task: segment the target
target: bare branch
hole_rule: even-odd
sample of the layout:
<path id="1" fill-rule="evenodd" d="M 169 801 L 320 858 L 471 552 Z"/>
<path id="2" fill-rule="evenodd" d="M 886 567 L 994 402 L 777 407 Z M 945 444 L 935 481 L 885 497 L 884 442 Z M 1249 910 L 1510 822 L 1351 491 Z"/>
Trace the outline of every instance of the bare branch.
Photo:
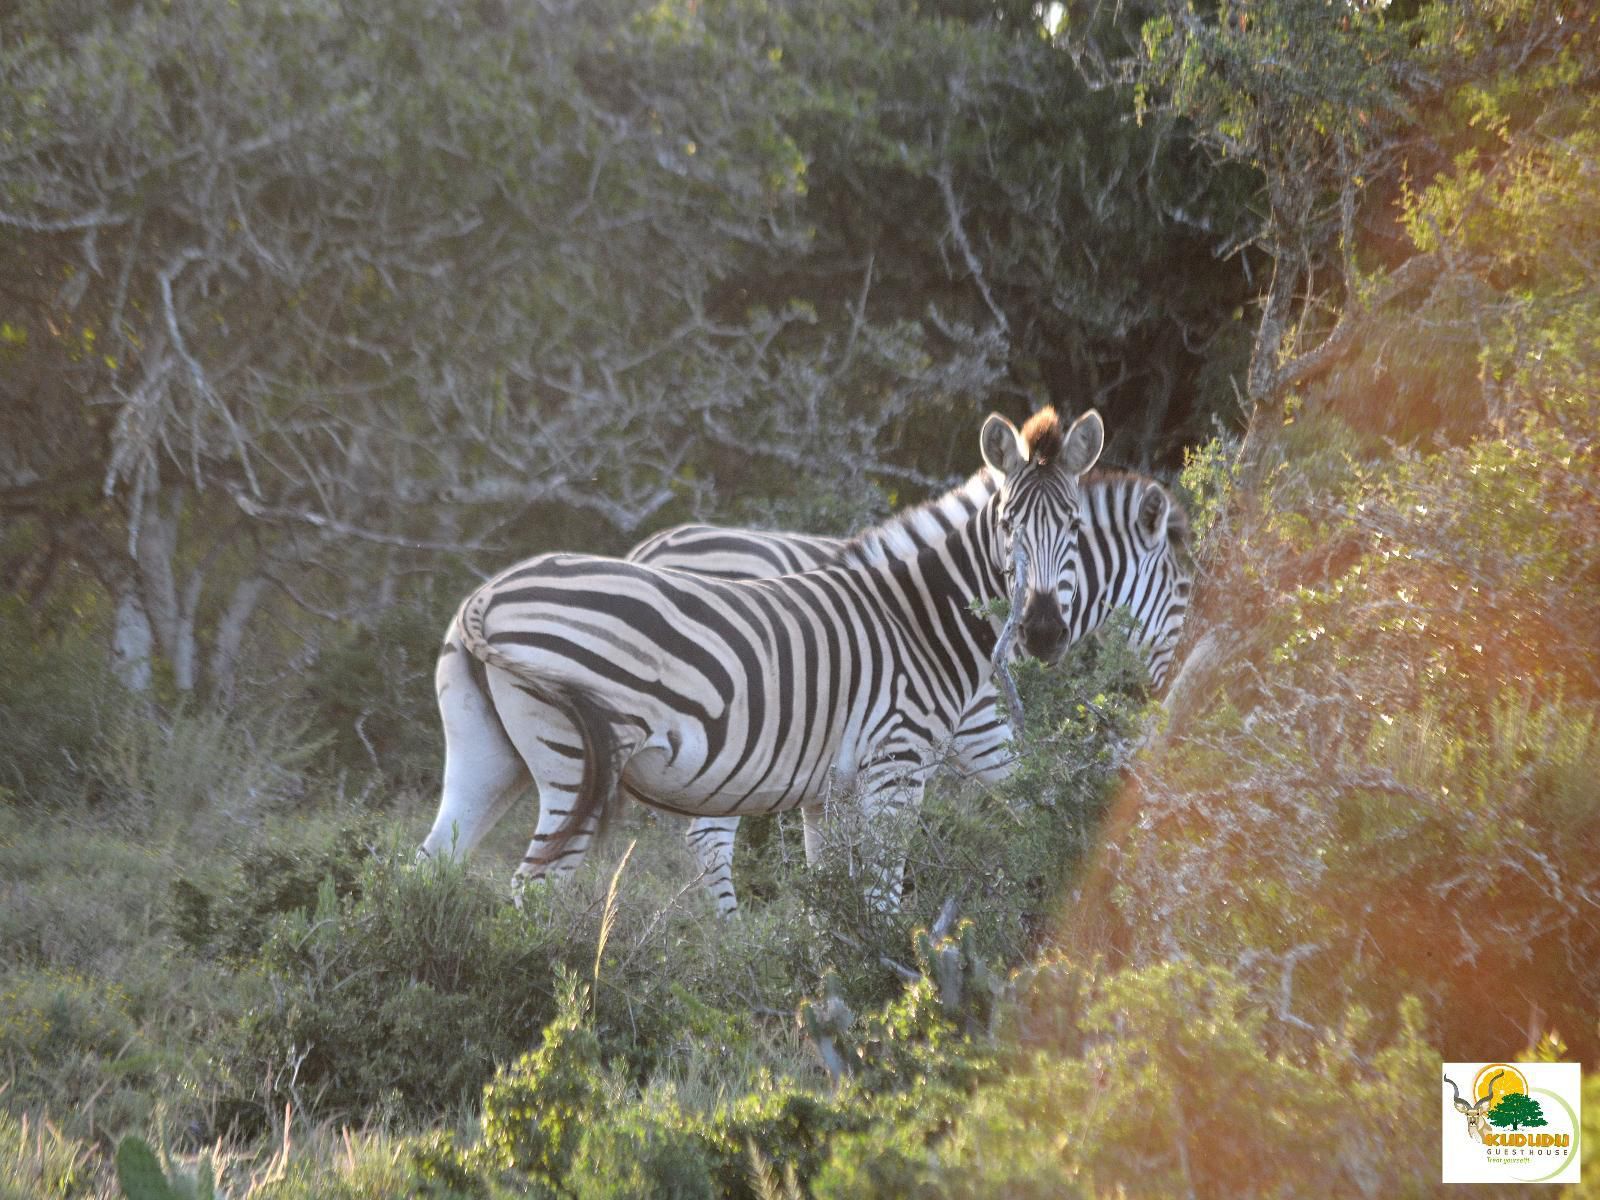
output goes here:
<path id="1" fill-rule="evenodd" d="M 964 228 L 960 205 L 955 193 L 949 159 L 943 159 L 933 175 L 944 201 L 951 234 L 976 285 L 984 302 L 1002 333 L 1009 335 L 1010 327 L 1005 315 L 992 296 L 981 263 L 973 249 Z"/>
<path id="2" fill-rule="evenodd" d="M 1021 748 L 1024 738 L 1024 712 L 1015 681 L 1010 671 L 1011 654 L 1020 624 L 1026 597 L 1028 554 L 1020 544 L 1014 547 L 1013 556 L 1014 561 L 1009 612 L 996 643 L 992 659 L 994 680 L 1006 702 L 1015 745 Z"/>
<path id="3" fill-rule="evenodd" d="M 415 538 L 366 528 L 316 512 L 263 505 L 237 488 L 231 486 L 227 491 L 235 503 L 246 516 L 261 520 L 294 523 L 367 542 L 410 549 L 452 553 L 481 549 L 476 543 L 467 540 L 446 542 Z"/>

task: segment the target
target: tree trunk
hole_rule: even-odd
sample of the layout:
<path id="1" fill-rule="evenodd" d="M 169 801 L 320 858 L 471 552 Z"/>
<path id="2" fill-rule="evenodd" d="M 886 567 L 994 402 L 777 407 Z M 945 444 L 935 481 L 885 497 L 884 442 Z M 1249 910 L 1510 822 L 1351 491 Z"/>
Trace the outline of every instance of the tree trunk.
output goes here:
<path id="1" fill-rule="evenodd" d="M 130 579 L 124 585 L 118 598 L 112 644 L 112 668 L 115 675 L 129 690 L 138 693 L 148 693 L 152 680 L 152 658 L 155 640 L 150 620 L 135 583 Z"/>
<path id="2" fill-rule="evenodd" d="M 168 509 L 158 491 L 147 500 L 140 526 L 136 550 L 136 561 L 145 607 L 161 650 L 172 665 L 175 685 L 180 692 L 192 692 L 196 683 L 196 656 L 192 614 L 187 620 L 177 589 L 174 570 L 177 548 L 179 516 L 176 503 Z"/>
<path id="3" fill-rule="evenodd" d="M 243 579 L 236 585 L 217 629 L 210 664 L 210 679 L 214 696 L 225 707 L 231 703 L 235 686 L 238 657 L 245 631 L 266 587 L 267 581 L 263 576 L 255 575 Z"/>

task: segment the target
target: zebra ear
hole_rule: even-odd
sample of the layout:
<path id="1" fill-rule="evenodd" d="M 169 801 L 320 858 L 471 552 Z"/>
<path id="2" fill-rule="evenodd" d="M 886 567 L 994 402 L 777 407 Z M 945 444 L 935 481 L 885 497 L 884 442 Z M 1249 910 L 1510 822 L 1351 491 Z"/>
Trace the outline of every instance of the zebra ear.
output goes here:
<path id="1" fill-rule="evenodd" d="M 1160 484 L 1150 483 L 1141 498 L 1136 519 L 1136 526 L 1149 545 L 1158 545 L 1166 536 L 1171 508 L 1170 498 Z"/>
<path id="2" fill-rule="evenodd" d="M 1064 449 L 1060 461 L 1062 466 L 1069 474 L 1082 475 L 1094 466 L 1102 451 L 1104 444 L 1104 424 L 1099 414 L 1092 410 L 1082 415 L 1071 427 L 1066 434 Z"/>
<path id="3" fill-rule="evenodd" d="M 1013 474 L 1025 463 L 1027 454 L 1019 432 L 1009 420 L 997 413 L 990 413 L 981 429 L 980 446 L 984 462 L 993 470 L 1005 475 Z"/>

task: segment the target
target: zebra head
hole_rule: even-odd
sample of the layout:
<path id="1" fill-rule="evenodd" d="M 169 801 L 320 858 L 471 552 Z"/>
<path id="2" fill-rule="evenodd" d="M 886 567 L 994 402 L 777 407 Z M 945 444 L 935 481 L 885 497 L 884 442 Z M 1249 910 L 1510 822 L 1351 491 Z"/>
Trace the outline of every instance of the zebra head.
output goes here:
<path id="1" fill-rule="evenodd" d="M 1131 533 L 1133 558 L 1130 606 L 1140 627 L 1140 643 L 1148 653 L 1151 688 L 1159 691 L 1171 666 L 1183 626 L 1193 574 L 1187 555 L 1187 516 L 1159 484 L 1150 481 L 1140 499 Z"/>
<path id="2" fill-rule="evenodd" d="M 985 462 L 1006 479 L 988 511 L 993 513 L 998 564 L 1010 580 L 1018 549 L 1025 551 L 1027 578 L 1020 637 L 1024 651 L 1050 665 L 1057 661 L 1071 641 L 1067 618 L 1076 592 L 1083 582 L 1079 538 L 1082 521 L 1081 477 L 1096 463 L 1104 444 L 1104 426 L 1099 414 L 1091 411 L 1066 428 L 1053 409 L 1047 407 L 1033 415 L 1020 432 L 1000 414 L 990 414 L 982 430 L 982 449 Z"/>

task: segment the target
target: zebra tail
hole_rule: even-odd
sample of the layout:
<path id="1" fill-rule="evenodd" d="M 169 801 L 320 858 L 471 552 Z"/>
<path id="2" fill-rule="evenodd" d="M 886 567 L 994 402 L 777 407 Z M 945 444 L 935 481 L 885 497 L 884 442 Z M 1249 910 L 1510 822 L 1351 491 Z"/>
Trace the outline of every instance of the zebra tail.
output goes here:
<path id="1" fill-rule="evenodd" d="M 596 842 L 609 825 L 620 778 L 618 745 L 609 712 L 584 691 L 539 678 L 527 665 L 505 654 L 490 642 L 483 629 L 489 598 L 486 587 L 470 596 L 457 614 L 456 627 L 464 648 L 474 659 L 512 675 L 529 694 L 563 713 L 577 729 L 582 740 L 583 770 L 578 791 L 567 817 L 529 862 L 537 867 L 549 867 L 561 858 L 567 845 L 592 816 L 598 815 Z M 492 696 L 484 679 L 484 691 L 493 709 Z"/>

